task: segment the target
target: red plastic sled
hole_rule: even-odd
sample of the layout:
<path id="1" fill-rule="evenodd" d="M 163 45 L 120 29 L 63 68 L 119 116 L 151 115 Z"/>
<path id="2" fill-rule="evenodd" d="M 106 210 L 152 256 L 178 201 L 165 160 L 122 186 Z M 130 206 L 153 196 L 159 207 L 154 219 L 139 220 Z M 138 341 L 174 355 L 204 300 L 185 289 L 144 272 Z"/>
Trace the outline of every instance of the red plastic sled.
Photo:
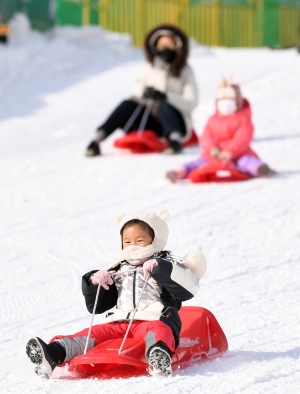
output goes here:
<path id="1" fill-rule="evenodd" d="M 227 340 L 225 335 L 213 314 L 204 308 L 187 306 L 181 308 L 180 315 L 182 322 L 182 329 L 181 333 L 180 344 L 172 358 L 172 369 L 187 366 L 193 363 L 215 358 L 220 356 L 227 352 L 228 348 Z M 145 355 L 145 344 L 143 340 L 129 339 L 126 340 L 122 353 L 118 356 L 118 352 L 122 339 L 105 341 L 89 351 L 88 353 L 77 357 L 70 361 L 69 370 L 89 374 L 97 374 L 100 378 L 117 377 L 129 377 L 134 376 L 147 375 L 148 364 Z"/>
<path id="2" fill-rule="evenodd" d="M 227 162 L 219 160 L 215 160 L 217 161 L 210 162 L 200 167 L 195 169 L 188 175 L 188 179 L 195 183 L 214 182 L 230 182 L 243 181 L 252 178 L 250 175 L 240 172 L 232 161 Z"/>
<path id="3" fill-rule="evenodd" d="M 120 138 L 116 139 L 114 142 L 114 146 L 118 148 L 125 149 L 130 149 L 134 153 L 157 153 L 161 152 L 169 146 L 168 141 L 159 137 L 154 131 L 150 130 L 145 130 L 141 133 L 136 132 L 138 131 L 133 131 Z M 183 142 L 183 146 L 186 147 L 193 146 L 198 144 L 198 138 L 194 130 L 193 130 L 190 137 L 187 141 Z"/>

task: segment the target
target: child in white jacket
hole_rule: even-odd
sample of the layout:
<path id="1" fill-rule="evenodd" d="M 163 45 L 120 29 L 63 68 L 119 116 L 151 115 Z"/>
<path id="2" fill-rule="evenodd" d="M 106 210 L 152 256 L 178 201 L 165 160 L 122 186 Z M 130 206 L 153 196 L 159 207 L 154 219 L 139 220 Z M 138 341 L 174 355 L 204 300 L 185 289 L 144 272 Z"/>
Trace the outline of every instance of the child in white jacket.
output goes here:
<path id="1" fill-rule="evenodd" d="M 120 262 L 107 270 L 94 270 L 84 275 L 82 281 L 82 289 L 87 308 L 92 313 L 98 286 L 101 285 L 98 301 L 96 307 L 96 313 L 102 313 L 116 306 L 101 324 L 92 327 L 87 349 L 91 349 L 104 341 L 111 339 L 123 338 L 128 327 L 128 323 L 135 313 L 133 322 L 130 329 L 129 336 L 138 339 L 143 338 L 145 342 L 145 354 L 149 362 L 151 375 L 162 377 L 172 375 L 171 358 L 179 343 L 181 321 L 178 312 L 183 301 L 190 299 L 196 294 L 199 288 L 199 279 L 204 275 L 206 268 L 206 262 L 202 253 L 197 250 L 192 251 L 183 259 L 175 257 L 171 252 L 163 250 L 167 242 L 168 236 L 168 227 L 165 221 L 169 215 L 167 211 L 162 211 L 157 214 L 151 213 L 145 213 L 130 215 L 119 215 L 117 219 L 120 229 L 121 239 Z M 29 340 L 26 347 L 27 355 L 36 366 L 35 370 L 38 375 L 44 377 L 50 377 L 55 367 L 78 356 L 83 354 L 87 340 L 88 328 L 71 335 L 55 336 L 48 345 L 38 337 L 34 337 Z M 115 272 L 119 273 L 114 279 Z"/>

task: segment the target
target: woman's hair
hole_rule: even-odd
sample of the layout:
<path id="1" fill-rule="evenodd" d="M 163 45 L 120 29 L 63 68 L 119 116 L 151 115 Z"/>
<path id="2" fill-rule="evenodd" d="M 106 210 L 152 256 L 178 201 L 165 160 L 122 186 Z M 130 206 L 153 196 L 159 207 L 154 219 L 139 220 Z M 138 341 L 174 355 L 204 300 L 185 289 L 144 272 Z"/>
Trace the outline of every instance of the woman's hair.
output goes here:
<path id="1" fill-rule="evenodd" d="M 159 35 L 156 37 L 159 31 L 167 30 L 175 39 L 178 43 L 178 39 L 181 43 L 180 48 L 175 59 L 171 62 L 169 71 L 171 75 L 175 77 L 179 77 L 182 69 L 186 65 L 189 49 L 189 41 L 187 36 L 181 29 L 174 25 L 168 24 L 162 24 L 155 27 L 149 31 L 144 40 L 144 48 L 147 60 L 153 64 L 154 58 L 156 54 L 155 46 Z M 154 35 L 154 40 L 150 38 Z"/>
<path id="2" fill-rule="evenodd" d="M 132 219 L 124 224 L 124 225 L 120 231 L 120 233 L 123 240 L 123 233 L 125 229 L 134 225 L 135 225 L 139 226 L 142 230 L 148 233 L 151 237 L 153 242 L 155 235 L 154 230 L 145 222 L 141 220 L 137 219 Z"/>

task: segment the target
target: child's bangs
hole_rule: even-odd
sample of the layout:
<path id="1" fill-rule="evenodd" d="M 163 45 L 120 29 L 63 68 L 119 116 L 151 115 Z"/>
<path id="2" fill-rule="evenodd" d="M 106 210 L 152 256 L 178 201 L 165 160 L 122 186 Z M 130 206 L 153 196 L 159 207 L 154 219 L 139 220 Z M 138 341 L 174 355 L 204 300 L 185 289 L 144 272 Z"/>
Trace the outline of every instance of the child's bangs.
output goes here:
<path id="1" fill-rule="evenodd" d="M 124 224 L 124 225 L 120 231 L 121 236 L 123 239 L 123 233 L 125 229 L 135 225 L 139 226 L 141 229 L 151 236 L 152 240 L 153 241 L 155 237 L 155 234 L 153 229 L 145 222 L 138 219 L 133 219 Z"/>

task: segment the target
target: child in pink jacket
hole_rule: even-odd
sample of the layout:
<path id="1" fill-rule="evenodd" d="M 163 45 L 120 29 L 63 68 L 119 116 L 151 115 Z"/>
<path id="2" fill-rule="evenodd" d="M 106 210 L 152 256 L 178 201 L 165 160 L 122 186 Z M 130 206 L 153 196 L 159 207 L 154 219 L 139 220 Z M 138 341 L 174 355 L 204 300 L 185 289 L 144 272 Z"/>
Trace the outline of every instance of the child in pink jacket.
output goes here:
<path id="1" fill-rule="evenodd" d="M 167 173 L 167 178 L 173 182 L 187 177 L 191 171 L 211 161 L 216 160 L 233 161 L 239 171 L 249 174 L 255 177 L 260 176 L 271 176 L 276 173 L 264 163 L 252 149 L 250 145 L 253 138 L 254 128 L 251 119 L 251 110 L 249 102 L 244 98 L 242 98 L 239 85 L 233 84 L 229 78 L 226 79 L 222 78 L 216 94 L 216 111 L 208 120 L 203 133 L 200 139 L 200 143 L 202 150 L 199 158 L 176 169 Z"/>

